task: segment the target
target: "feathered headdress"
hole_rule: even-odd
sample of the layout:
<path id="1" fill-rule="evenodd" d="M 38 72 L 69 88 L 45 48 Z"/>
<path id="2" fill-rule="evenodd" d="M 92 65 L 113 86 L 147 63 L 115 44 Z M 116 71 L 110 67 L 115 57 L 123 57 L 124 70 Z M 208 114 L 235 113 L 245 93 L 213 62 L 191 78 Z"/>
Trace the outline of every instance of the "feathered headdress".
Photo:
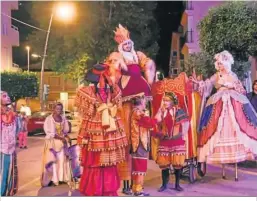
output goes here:
<path id="1" fill-rule="evenodd" d="M 114 31 L 115 35 L 114 40 L 115 38 L 115 41 L 119 44 L 123 43 L 125 41 L 130 40 L 130 35 L 128 30 L 121 25 L 119 23 L 119 25 L 116 29 L 116 31 Z"/>

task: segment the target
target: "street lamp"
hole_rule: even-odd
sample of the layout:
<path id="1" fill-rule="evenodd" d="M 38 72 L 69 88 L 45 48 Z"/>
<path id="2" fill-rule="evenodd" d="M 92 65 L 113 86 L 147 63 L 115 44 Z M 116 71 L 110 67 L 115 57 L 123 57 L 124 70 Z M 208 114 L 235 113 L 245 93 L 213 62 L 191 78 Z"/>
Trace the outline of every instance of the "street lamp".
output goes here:
<path id="1" fill-rule="evenodd" d="M 26 46 L 27 52 L 27 60 L 28 70 L 29 72 L 30 59 L 30 52 L 29 54 L 30 50 L 30 47 L 28 46 Z"/>
<path id="2" fill-rule="evenodd" d="M 42 56 L 41 76 L 40 89 L 40 95 L 41 111 L 44 110 L 43 90 L 44 85 L 43 81 L 44 77 L 44 67 L 46 55 L 47 48 L 49 36 L 51 28 L 53 18 L 55 15 L 60 19 L 68 21 L 72 19 L 75 13 L 75 9 L 73 4 L 64 2 L 66 3 L 59 3 L 54 9 L 54 10 L 51 15 L 48 28 L 44 50 L 44 54 Z"/>
<path id="3" fill-rule="evenodd" d="M 31 56 L 35 58 L 41 58 L 41 56 L 36 54 L 32 54 Z"/>

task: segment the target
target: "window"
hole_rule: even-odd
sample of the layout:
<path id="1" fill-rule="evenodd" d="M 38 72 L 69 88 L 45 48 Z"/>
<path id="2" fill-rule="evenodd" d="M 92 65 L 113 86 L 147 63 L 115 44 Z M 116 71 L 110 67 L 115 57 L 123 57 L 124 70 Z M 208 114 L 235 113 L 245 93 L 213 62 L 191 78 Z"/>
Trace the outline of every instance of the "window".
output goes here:
<path id="1" fill-rule="evenodd" d="M 173 51 L 173 55 L 174 57 L 177 56 L 177 51 Z"/>

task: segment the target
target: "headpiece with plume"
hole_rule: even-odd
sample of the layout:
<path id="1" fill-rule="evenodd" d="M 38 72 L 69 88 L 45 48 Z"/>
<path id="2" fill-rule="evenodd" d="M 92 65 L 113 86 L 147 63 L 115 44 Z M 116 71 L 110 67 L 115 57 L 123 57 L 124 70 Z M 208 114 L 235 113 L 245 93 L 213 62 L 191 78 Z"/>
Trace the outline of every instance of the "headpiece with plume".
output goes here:
<path id="1" fill-rule="evenodd" d="M 119 25 L 114 32 L 115 34 L 115 38 L 114 36 L 115 41 L 119 44 L 118 46 L 118 50 L 121 54 L 122 52 L 123 57 L 125 57 L 125 60 L 131 60 L 131 59 L 137 63 L 138 63 L 138 58 L 136 53 L 134 49 L 134 43 L 130 38 L 130 34 L 128 30 L 121 25 L 119 23 Z M 132 47 L 130 52 L 127 52 L 123 50 L 123 44 L 127 42 L 130 42 Z"/>
<path id="2" fill-rule="evenodd" d="M 115 35 L 115 37 L 114 38 L 117 43 L 120 44 L 128 40 L 130 40 L 130 34 L 128 30 L 121 25 L 119 23 L 119 25 L 116 29 L 116 31 L 114 31 Z"/>

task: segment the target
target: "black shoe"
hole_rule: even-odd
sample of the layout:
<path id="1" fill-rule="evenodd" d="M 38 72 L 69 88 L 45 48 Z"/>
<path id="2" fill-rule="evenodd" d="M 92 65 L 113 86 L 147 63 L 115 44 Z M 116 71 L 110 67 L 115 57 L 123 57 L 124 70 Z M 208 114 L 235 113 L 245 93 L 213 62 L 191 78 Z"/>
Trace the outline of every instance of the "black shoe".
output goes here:
<path id="1" fill-rule="evenodd" d="M 178 186 L 175 187 L 175 190 L 178 191 L 183 191 L 184 189 L 178 185 Z"/>
<path id="2" fill-rule="evenodd" d="M 22 147 L 25 149 L 27 149 L 27 146 L 24 146 L 26 147 Z"/>
<path id="3" fill-rule="evenodd" d="M 64 181 L 60 181 L 59 183 L 60 185 L 62 184 L 66 184 L 68 183 Z"/>
<path id="4" fill-rule="evenodd" d="M 183 188 L 181 187 L 180 186 L 179 182 L 180 184 L 181 173 L 181 169 L 175 169 L 175 190 L 179 191 L 183 191 Z"/>
<path id="5" fill-rule="evenodd" d="M 161 192 L 167 189 L 167 186 L 169 182 L 169 169 L 167 168 L 168 169 L 163 169 L 162 172 L 162 185 L 158 190 L 158 192 Z"/>
<path id="6" fill-rule="evenodd" d="M 133 196 L 150 196 L 150 194 L 148 193 L 141 192 L 137 192 L 133 194 L 135 195 Z"/>
<path id="7" fill-rule="evenodd" d="M 49 187 L 54 186 L 58 186 L 58 184 L 57 184 L 52 181 L 50 181 L 50 183 L 48 185 Z"/>
<path id="8" fill-rule="evenodd" d="M 123 194 L 128 195 L 132 195 L 131 189 L 123 189 L 122 192 Z"/>
<path id="9" fill-rule="evenodd" d="M 162 185 L 158 190 L 158 192 L 162 192 L 166 190 L 167 189 L 167 185 Z"/>

